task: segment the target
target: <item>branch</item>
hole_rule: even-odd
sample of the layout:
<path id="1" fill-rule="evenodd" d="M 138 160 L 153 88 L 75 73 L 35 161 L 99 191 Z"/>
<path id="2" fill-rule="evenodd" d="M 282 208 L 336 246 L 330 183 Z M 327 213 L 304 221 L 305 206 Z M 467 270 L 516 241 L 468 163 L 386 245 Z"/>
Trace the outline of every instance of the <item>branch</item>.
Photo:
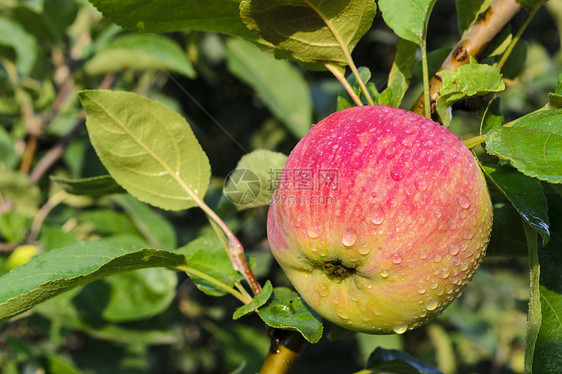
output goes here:
<path id="1" fill-rule="evenodd" d="M 494 0 L 488 9 L 479 15 L 477 20 L 467 31 L 440 67 L 439 71 L 444 70 L 456 71 L 461 66 L 469 63 L 471 57 L 477 58 L 494 38 L 515 15 L 522 7 L 520 3 L 515 0 Z M 436 75 L 430 80 L 430 89 L 431 113 L 435 112 L 435 102 L 439 96 L 439 91 L 442 83 L 440 77 Z M 422 94 L 416 101 L 410 110 L 423 115 L 425 111 L 424 98 Z"/>
<path id="2" fill-rule="evenodd" d="M 272 329 L 270 332 L 271 343 L 270 350 L 259 373 L 262 374 L 285 374 L 289 373 L 292 367 L 300 355 L 302 351 L 307 344 L 307 342 L 301 334 L 295 331 Z"/>

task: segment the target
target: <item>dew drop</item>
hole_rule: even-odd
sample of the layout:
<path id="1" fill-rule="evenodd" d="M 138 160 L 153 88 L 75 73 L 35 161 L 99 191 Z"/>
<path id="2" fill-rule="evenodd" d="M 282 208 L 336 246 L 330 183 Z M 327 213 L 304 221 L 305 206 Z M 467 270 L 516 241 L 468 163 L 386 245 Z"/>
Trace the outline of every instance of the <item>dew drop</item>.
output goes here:
<path id="1" fill-rule="evenodd" d="M 445 267 L 443 269 L 442 268 L 441 277 L 445 279 L 449 277 L 449 269 Z"/>
<path id="2" fill-rule="evenodd" d="M 464 209 L 468 209 L 470 207 L 470 203 L 467 197 L 463 195 L 459 195 L 458 198 L 458 203 L 460 207 Z"/>
<path id="3" fill-rule="evenodd" d="M 424 294 L 426 291 L 426 289 L 424 285 L 418 285 L 417 290 L 419 294 Z"/>
<path id="4" fill-rule="evenodd" d="M 358 251 L 361 255 L 366 255 L 370 252 L 371 248 L 369 244 L 365 243 L 364 243 L 359 246 Z"/>
<path id="5" fill-rule="evenodd" d="M 463 262 L 460 264 L 460 268 L 462 271 L 466 271 L 467 270 L 469 265 L 468 266 L 468 262 Z"/>
<path id="6" fill-rule="evenodd" d="M 431 289 L 437 289 L 438 285 L 438 284 L 437 280 L 433 279 L 430 284 Z"/>
<path id="7" fill-rule="evenodd" d="M 435 263 L 439 263 L 442 259 L 442 256 L 439 254 L 435 254 L 433 258 L 433 260 Z"/>
<path id="8" fill-rule="evenodd" d="M 389 198 L 387 202 L 387 206 L 392 209 L 393 208 L 395 208 L 397 204 L 396 200 L 393 198 Z"/>
<path id="9" fill-rule="evenodd" d="M 361 216 L 361 215 L 363 211 L 362 207 L 358 204 L 354 207 L 353 214 L 357 217 Z"/>
<path id="10" fill-rule="evenodd" d="M 339 317 L 345 320 L 348 320 L 349 318 L 349 313 L 343 308 L 338 308 L 337 313 Z"/>
<path id="11" fill-rule="evenodd" d="M 414 182 L 415 187 L 418 191 L 423 192 L 427 190 L 428 188 L 428 183 L 426 180 L 422 179 L 419 179 Z"/>
<path id="12" fill-rule="evenodd" d="M 456 256 L 459 252 L 460 248 L 454 244 L 450 244 L 449 248 L 448 249 L 448 253 L 453 256 Z"/>
<path id="13" fill-rule="evenodd" d="M 356 242 L 357 240 L 357 235 L 355 231 L 351 229 L 347 229 L 342 238 L 342 244 L 347 247 L 353 246 Z"/>
<path id="14" fill-rule="evenodd" d="M 429 298 L 431 299 L 426 300 L 424 304 L 427 309 L 431 311 L 436 309 L 438 307 L 438 303 L 437 299 L 433 298 Z"/>
<path id="15" fill-rule="evenodd" d="M 395 169 L 390 172 L 390 174 L 392 179 L 396 181 L 399 181 L 403 179 L 404 175 L 402 171 L 397 169 Z"/>
<path id="16" fill-rule="evenodd" d="M 314 239 L 319 237 L 320 236 L 322 232 L 322 228 L 320 225 L 316 224 L 312 226 L 310 226 L 307 230 L 307 234 L 310 238 Z"/>
<path id="17" fill-rule="evenodd" d="M 372 210 L 369 215 L 368 218 L 372 223 L 376 225 L 380 225 L 384 220 L 384 215 L 381 209 L 380 208 L 376 208 Z"/>
<path id="18" fill-rule="evenodd" d="M 297 217 L 294 223 L 295 227 L 299 228 L 302 227 L 302 219 L 303 218 Z"/>
<path id="19" fill-rule="evenodd" d="M 361 158 L 357 158 L 351 163 L 352 168 L 357 169 L 361 168 L 361 167 L 363 164 L 363 162 Z"/>
<path id="20" fill-rule="evenodd" d="M 402 261 L 402 257 L 397 253 L 396 253 L 391 256 L 391 258 L 393 263 L 396 264 L 400 264 Z"/>
<path id="21" fill-rule="evenodd" d="M 420 254 L 420 258 L 423 259 L 427 259 L 428 255 L 429 254 L 425 251 L 421 251 Z"/>
<path id="22" fill-rule="evenodd" d="M 430 140 L 426 140 L 426 141 L 422 143 L 422 146 L 427 149 L 432 149 L 435 144 Z"/>
<path id="23" fill-rule="evenodd" d="M 384 279 L 388 278 L 389 274 L 390 273 L 386 270 L 382 270 L 380 273 L 380 276 Z"/>
<path id="24" fill-rule="evenodd" d="M 326 297 L 329 293 L 330 292 L 328 287 L 326 285 L 322 285 L 320 288 L 319 292 L 321 297 Z"/>
<path id="25" fill-rule="evenodd" d="M 391 159 L 395 157 L 396 153 L 396 149 L 392 147 L 389 147 L 385 149 L 385 156 L 387 159 Z"/>
<path id="26" fill-rule="evenodd" d="M 408 327 L 408 324 L 406 323 L 399 323 L 393 327 L 394 332 L 397 334 L 402 334 L 406 332 Z"/>
<path id="27" fill-rule="evenodd" d="M 472 239 L 474 236 L 475 235 L 473 230 L 469 229 L 468 229 L 464 231 L 462 235 L 463 239 L 468 240 Z"/>

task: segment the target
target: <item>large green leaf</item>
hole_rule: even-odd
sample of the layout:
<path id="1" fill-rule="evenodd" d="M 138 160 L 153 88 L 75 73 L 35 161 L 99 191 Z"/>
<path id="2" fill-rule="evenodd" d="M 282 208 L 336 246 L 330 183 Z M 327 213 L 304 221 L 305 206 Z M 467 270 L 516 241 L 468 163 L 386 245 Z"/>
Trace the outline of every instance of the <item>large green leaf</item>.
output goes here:
<path id="1" fill-rule="evenodd" d="M 314 343 L 318 342 L 322 336 L 323 328 L 321 318 L 308 307 L 297 293 L 287 288 L 282 287 L 274 288 L 272 298 L 263 306 L 258 309 L 258 313 L 261 318 L 267 325 L 275 328 L 295 330 L 301 333 L 309 342 Z"/>
<path id="2" fill-rule="evenodd" d="M 86 90 L 80 92 L 80 98 L 86 113 L 86 123 L 91 141 L 100 159 L 115 181 L 140 200 L 164 209 L 179 210 L 197 206 L 207 190 L 210 178 L 210 165 L 207 157 L 185 119 L 165 105 L 130 92 L 99 90 Z"/>
<path id="3" fill-rule="evenodd" d="M 376 6 L 374 0 L 355 0 L 333 1 L 311 0 L 296 1 L 292 0 L 242 0 L 240 6 L 240 14 L 245 24 L 261 37 L 274 45 L 295 60 L 307 63 L 330 63 L 341 66 L 348 65 L 348 56 L 362 36 L 369 30 L 376 12 Z M 285 54 L 278 54 L 279 58 Z"/>
<path id="4" fill-rule="evenodd" d="M 287 156 L 281 153 L 267 150 L 256 150 L 242 157 L 238 163 L 235 170 L 230 173 L 225 183 L 223 191 L 226 196 L 239 210 L 262 206 L 270 204 L 278 183 L 280 174 L 287 159 Z"/>
<path id="5" fill-rule="evenodd" d="M 142 249 L 137 247 L 120 245 L 101 241 L 89 241 L 75 244 L 45 253 L 18 267 L 0 278 L 0 321 L 25 311 L 42 302 L 61 293 L 103 277 L 133 270 L 152 267 L 175 267 L 185 264 L 185 256 L 168 251 L 153 249 Z"/>
<path id="6" fill-rule="evenodd" d="M 440 95 L 436 103 L 436 110 L 445 126 L 449 125 L 452 117 L 451 106 L 457 101 L 467 97 L 487 94 L 493 92 L 499 92 L 505 90 L 505 85 L 501 78 L 501 74 L 496 67 L 484 64 L 478 64 L 476 60 L 471 57 L 469 64 L 459 67 L 457 71 L 453 72 L 448 70 L 443 70 L 437 73 L 441 78 L 443 83 L 440 90 Z"/>
<path id="7" fill-rule="evenodd" d="M 529 114 L 521 118 L 512 126 L 502 126 L 493 128 L 488 134 L 486 140 L 486 150 L 491 154 L 508 160 L 515 167 L 524 174 L 553 183 L 562 183 L 562 108 L 548 109 Z"/>
<path id="8" fill-rule="evenodd" d="M 109 175 L 103 175 L 94 177 L 78 179 L 71 179 L 63 177 L 50 176 L 50 180 L 54 182 L 63 190 L 71 194 L 77 195 L 100 196 L 117 193 L 124 193 L 125 191 L 121 186 L 117 184 L 113 178 Z"/>
<path id="9" fill-rule="evenodd" d="M 543 189 L 539 182 L 535 179 L 531 178 L 520 173 L 516 170 L 508 167 L 501 167 L 493 165 L 481 165 L 481 168 L 497 187 L 507 198 L 525 221 L 542 236 L 544 243 L 548 242 L 550 235 L 547 202 Z"/>
<path id="10" fill-rule="evenodd" d="M 429 17 L 436 0 L 379 0 L 379 6 L 384 20 L 389 27 L 400 37 L 415 43 L 420 46 L 426 37 L 427 25 Z"/>
<path id="11" fill-rule="evenodd" d="M 128 34 L 117 38 L 106 45 L 93 56 L 84 66 L 86 72 L 93 75 L 98 74 L 104 74 L 126 70 L 140 71 L 155 70 L 166 70 L 179 73 L 192 78 L 196 75 L 195 71 L 187 55 L 176 42 L 164 36 L 152 34 Z"/>
<path id="12" fill-rule="evenodd" d="M 312 103 L 308 85 L 298 70 L 287 61 L 277 60 L 264 54 L 261 50 L 252 44 L 239 39 L 228 39 L 226 45 L 226 51 L 227 65 L 230 72 L 252 87 L 275 116 L 286 125 L 289 130 L 298 138 L 303 137 L 310 128 L 312 120 Z"/>

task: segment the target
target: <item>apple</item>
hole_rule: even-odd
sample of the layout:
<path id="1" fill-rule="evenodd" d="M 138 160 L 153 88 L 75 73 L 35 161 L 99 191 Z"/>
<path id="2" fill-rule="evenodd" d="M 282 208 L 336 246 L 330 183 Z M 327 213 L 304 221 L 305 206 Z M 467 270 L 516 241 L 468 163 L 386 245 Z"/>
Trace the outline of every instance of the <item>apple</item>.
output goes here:
<path id="1" fill-rule="evenodd" d="M 334 113 L 316 124 L 291 152 L 281 174 L 268 213 L 267 231 L 272 253 L 297 291 L 311 308 L 328 321 L 351 330 L 368 333 L 401 333 L 419 326 L 440 314 L 460 293 L 481 261 L 490 237 L 492 218 L 492 207 L 484 177 L 472 154 L 454 134 L 434 121 L 401 109 L 376 105 L 351 108 Z"/>

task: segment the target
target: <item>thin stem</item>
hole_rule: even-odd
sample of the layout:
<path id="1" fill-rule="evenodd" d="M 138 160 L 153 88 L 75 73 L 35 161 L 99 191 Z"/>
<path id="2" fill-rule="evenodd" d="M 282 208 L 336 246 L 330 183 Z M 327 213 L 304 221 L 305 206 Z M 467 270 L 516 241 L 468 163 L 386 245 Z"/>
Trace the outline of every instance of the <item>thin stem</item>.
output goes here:
<path id="1" fill-rule="evenodd" d="M 190 275 L 200 278 L 212 284 L 235 297 L 243 303 L 246 304 L 250 302 L 252 298 L 244 295 L 238 291 L 211 276 L 191 267 L 186 265 L 182 265 L 177 267 L 177 269 L 185 272 Z"/>
<path id="2" fill-rule="evenodd" d="M 327 63 L 323 64 L 338 80 L 342 85 L 346 91 L 350 96 L 356 104 L 357 106 L 361 106 L 363 105 L 359 97 L 358 97 L 349 83 L 345 78 L 343 74 L 337 69 L 337 67 L 331 64 Z"/>
<path id="3" fill-rule="evenodd" d="M 338 44 L 342 50 L 350 68 L 358 81 L 360 86 L 363 93 L 366 98 L 369 105 L 374 105 L 374 102 L 360 76 L 357 68 L 347 47 L 340 34 L 334 27 L 332 24 L 318 8 L 312 4 L 309 0 L 305 0 L 308 6 L 316 12 L 318 16 L 322 19 L 336 40 Z"/>
<path id="4" fill-rule="evenodd" d="M 539 1 L 529 12 L 525 20 L 518 30 L 505 52 L 503 54 L 500 60 L 497 65 L 498 69 L 501 70 L 509 57 L 515 46 L 519 40 L 524 31 L 534 16 L 539 9 L 544 3 L 544 1 Z"/>
<path id="5" fill-rule="evenodd" d="M 422 41 L 421 49 L 422 59 L 423 84 L 424 98 L 424 106 L 425 112 L 424 114 L 426 118 L 431 119 L 431 110 L 430 93 L 429 78 L 427 56 L 427 49 L 426 40 L 425 37 Z"/>
<path id="6" fill-rule="evenodd" d="M 484 142 L 486 138 L 486 134 L 478 136 L 477 136 L 463 141 L 463 143 L 466 147 L 470 149 L 474 148 Z"/>

